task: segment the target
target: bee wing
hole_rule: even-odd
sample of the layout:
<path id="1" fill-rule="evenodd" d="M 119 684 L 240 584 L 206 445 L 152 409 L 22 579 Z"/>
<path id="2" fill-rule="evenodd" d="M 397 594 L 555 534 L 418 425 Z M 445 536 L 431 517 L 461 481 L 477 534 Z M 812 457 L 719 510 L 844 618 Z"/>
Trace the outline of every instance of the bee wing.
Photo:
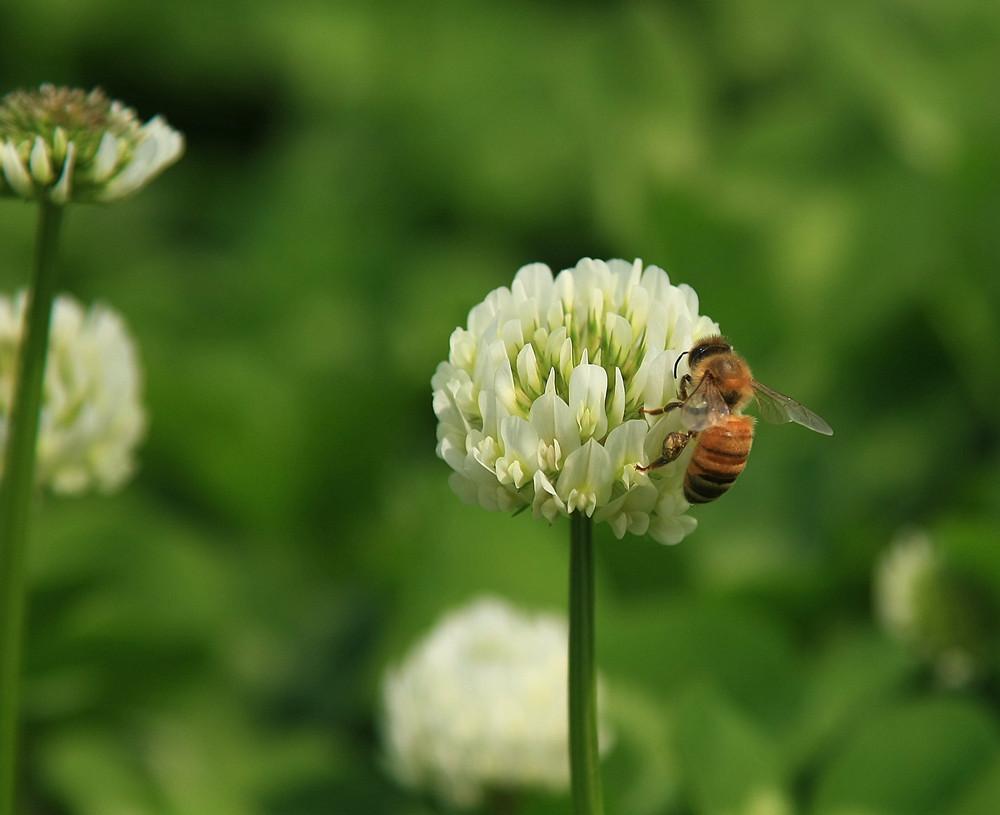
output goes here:
<path id="1" fill-rule="evenodd" d="M 826 435 L 832 435 L 833 431 L 829 424 L 816 414 L 793 399 L 755 380 L 753 385 L 761 417 L 770 422 L 776 423 L 795 422 L 817 432 Z"/>
<path id="2" fill-rule="evenodd" d="M 701 431 L 713 426 L 725 423 L 729 416 L 730 410 L 721 393 L 708 377 L 703 377 L 697 388 L 684 401 L 681 411 L 681 422 L 689 431 Z"/>

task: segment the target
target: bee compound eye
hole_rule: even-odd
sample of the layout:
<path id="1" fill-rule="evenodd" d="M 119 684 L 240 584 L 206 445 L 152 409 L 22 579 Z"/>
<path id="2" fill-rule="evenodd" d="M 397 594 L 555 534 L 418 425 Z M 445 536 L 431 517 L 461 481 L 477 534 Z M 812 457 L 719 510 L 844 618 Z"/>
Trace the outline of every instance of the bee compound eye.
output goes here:
<path id="1" fill-rule="evenodd" d="M 689 354 L 689 366 L 693 367 L 707 355 L 708 351 L 708 346 L 700 345 L 694 348 Z"/>
<path id="2" fill-rule="evenodd" d="M 720 337 L 713 337 L 701 341 L 692 348 L 689 353 L 689 366 L 694 367 L 707 357 L 719 354 L 731 353 L 733 347 Z"/>

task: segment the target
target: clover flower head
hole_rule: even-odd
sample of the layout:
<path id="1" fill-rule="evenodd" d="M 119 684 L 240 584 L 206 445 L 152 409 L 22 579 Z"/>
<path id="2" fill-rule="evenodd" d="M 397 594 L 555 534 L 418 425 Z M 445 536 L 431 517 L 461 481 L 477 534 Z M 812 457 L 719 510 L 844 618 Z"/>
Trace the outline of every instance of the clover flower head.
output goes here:
<path id="1" fill-rule="evenodd" d="M 894 637 L 902 641 L 912 642 L 919 638 L 921 596 L 932 582 L 939 565 L 939 555 L 934 549 L 930 537 L 924 533 L 915 533 L 900 537 L 881 557 L 876 568 L 874 600 L 877 617 L 884 629 Z"/>
<path id="2" fill-rule="evenodd" d="M 180 157 L 184 149 L 184 138 L 158 116 L 141 125 L 135 111 L 109 98 L 99 88 L 89 92 L 44 84 L 36 92 L 14 91 L 0 99 L 0 194 L 29 199 L 45 199 L 60 205 L 73 201 L 114 201 L 133 193 Z"/>
<path id="3" fill-rule="evenodd" d="M 683 495 L 683 474 L 689 454 L 646 475 L 634 468 L 659 456 L 666 433 L 679 429 L 679 419 L 669 414 L 658 420 L 640 413 L 639 408 L 658 408 L 677 397 L 674 364 L 696 339 L 718 332 L 718 325 L 698 312 L 698 296 L 688 285 L 672 285 L 665 270 L 636 261 L 586 259 L 554 276 L 544 263 L 520 268 L 510 288 L 498 288 L 470 311 L 467 325 L 452 332 L 449 359 L 440 363 L 432 380 L 434 410 L 439 420 L 437 454 L 452 467 L 451 486 L 465 502 L 508 512 L 530 507 L 536 517 L 550 520 L 577 511 L 610 525 L 616 537 L 647 533 L 662 543 L 676 543 L 695 528 L 696 520 L 684 514 L 689 506 Z"/>
<path id="4" fill-rule="evenodd" d="M 885 631 L 930 666 L 937 680 L 945 686 L 956 687 L 967 684 L 983 671 L 986 662 L 994 656 L 999 610 L 992 592 L 969 575 L 963 573 L 944 557 L 926 532 L 915 530 L 901 534 L 883 554 L 876 567 L 873 587 L 876 616 Z"/>
<path id="5" fill-rule="evenodd" d="M 44 383 L 37 449 L 36 480 L 58 494 L 79 494 L 91 489 L 109 493 L 124 484 L 135 469 L 134 449 L 144 435 L 146 419 L 141 400 L 142 378 L 135 347 L 121 317 L 105 305 L 95 305 L 88 310 L 70 296 L 58 296 L 54 302 Z M 0 443 L 7 435 L 26 297 L 22 291 L 13 298 L 0 297 Z"/>
<path id="6" fill-rule="evenodd" d="M 409 653 L 402 664 L 387 671 L 382 688 L 384 711 L 383 732 L 387 767 L 400 782 L 410 788 L 428 790 L 453 807 L 475 807 L 488 791 L 534 786 L 561 793 L 569 787 L 567 728 L 567 622 L 564 616 L 546 613 L 530 615 L 498 598 L 484 596 L 446 615 Z M 599 732 L 602 751 L 610 748 L 611 735 L 603 722 Z"/>

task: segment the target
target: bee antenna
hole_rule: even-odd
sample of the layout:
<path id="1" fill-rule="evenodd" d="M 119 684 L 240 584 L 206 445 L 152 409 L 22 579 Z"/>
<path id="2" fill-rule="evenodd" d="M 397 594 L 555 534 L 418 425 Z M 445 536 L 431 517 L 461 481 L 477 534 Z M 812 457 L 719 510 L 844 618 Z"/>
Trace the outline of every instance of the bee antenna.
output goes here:
<path id="1" fill-rule="evenodd" d="M 677 377 L 677 368 L 682 358 L 690 352 L 684 350 L 678 357 L 673 368 L 673 374 L 675 381 Z"/>

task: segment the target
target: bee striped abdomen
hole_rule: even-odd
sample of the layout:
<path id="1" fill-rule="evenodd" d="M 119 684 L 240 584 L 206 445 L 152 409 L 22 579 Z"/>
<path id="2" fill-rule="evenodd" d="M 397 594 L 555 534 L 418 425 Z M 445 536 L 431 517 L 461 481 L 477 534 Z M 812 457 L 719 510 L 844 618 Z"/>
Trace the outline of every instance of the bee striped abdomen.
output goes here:
<path id="1" fill-rule="evenodd" d="M 708 428 L 698 435 L 696 447 L 687 467 L 684 483 L 685 496 L 690 503 L 705 503 L 715 500 L 730 488 L 744 468 L 752 444 L 754 421 L 752 417 L 732 413 L 726 423 Z"/>

